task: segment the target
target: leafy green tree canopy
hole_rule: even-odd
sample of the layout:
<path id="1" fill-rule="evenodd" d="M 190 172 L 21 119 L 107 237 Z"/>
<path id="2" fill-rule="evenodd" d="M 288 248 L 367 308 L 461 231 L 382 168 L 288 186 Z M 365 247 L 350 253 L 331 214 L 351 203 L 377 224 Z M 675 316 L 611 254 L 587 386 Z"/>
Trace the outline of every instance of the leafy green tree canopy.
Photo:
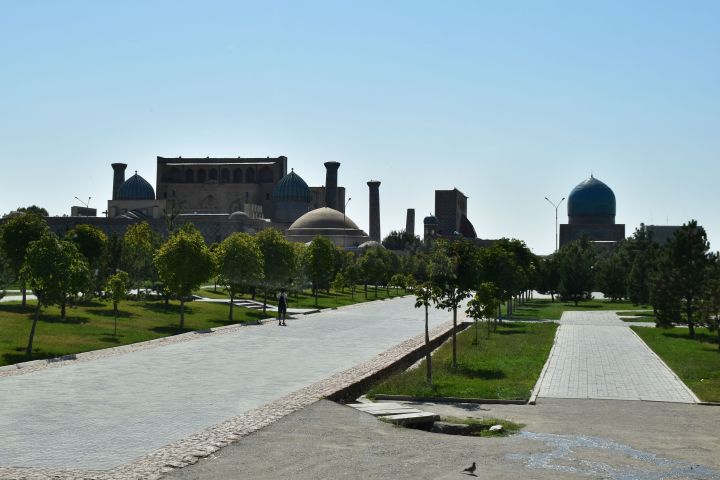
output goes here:
<path id="1" fill-rule="evenodd" d="M 81 254 L 83 254 L 92 268 L 97 267 L 108 246 L 108 237 L 103 231 L 96 227 L 88 224 L 81 224 L 68 231 L 66 235 L 66 239 L 76 244 Z"/>

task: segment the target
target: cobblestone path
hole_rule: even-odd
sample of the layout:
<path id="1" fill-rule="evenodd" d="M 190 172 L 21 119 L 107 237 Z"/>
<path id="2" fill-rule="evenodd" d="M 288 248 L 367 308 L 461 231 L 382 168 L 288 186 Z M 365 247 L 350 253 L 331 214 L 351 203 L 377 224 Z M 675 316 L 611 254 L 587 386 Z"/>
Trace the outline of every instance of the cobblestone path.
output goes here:
<path id="1" fill-rule="evenodd" d="M 690 403 L 697 403 L 698 399 L 690 390 L 634 332 L 612 312 L 595 312 L 581 311 L 563 313 L 554 345 L 544 371 L 539 390 L 538 397 L 638 400 Z"/>
<path id="2" fill-rule="evenodd" d="M 241 419 L 223 430 L 187 442 L 176 458 L 185 460 L 171 462 L 157 456 L 148 463 L 156 473 L 159 467 L 175 467 L 207 455 L 238 435 L 246 434 L 353 381 L 354 374 L 365 375 L 396 359 L 387 349 L 401 356 L 410 349 L 415 348 L 424 328 L 424 313 L 414 308 L 414 298 L 409 297 L 328 310 L 292 321 L 284 328 L 271 323 L 194 336 L 194 340 L 169 341 L 159 346 L 65 364 L 56 368 L 29 369 L 29 373 L 0 376 L 0 478 L 37 478 L 74 471 L 88 478 L 105 478 L 101 473 L 134 461 L 174 442 L 180 442 L 192 435 L 232 418 Z M 430 325 L 447 331 L 448 312 L 430 309 Z M 136 469 L 126 475 L 117 472 L 107 478 L 152 478 L 150 474 Z"/>

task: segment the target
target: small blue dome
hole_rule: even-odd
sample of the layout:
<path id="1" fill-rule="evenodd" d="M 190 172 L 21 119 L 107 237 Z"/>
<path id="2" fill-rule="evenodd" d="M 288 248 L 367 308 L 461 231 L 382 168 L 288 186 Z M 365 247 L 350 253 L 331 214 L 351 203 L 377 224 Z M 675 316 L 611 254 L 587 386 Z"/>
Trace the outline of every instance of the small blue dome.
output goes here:
<path id="1" fill-rule="evenodd" d="M 118 189 L 118 200 L 155 200 L 155 193 L 153 187 L 145 179 L 140 176 L 136 172 L 133 176 L 127 179 Z"/>
<path id="2" fill-rule="evenodd" d="M 569 217 L 611 216 L 616 216 L 616 200 L 613 191 L 605 184 L 591 175 L 591 177 L 577 185 L 572 191 L 569 196 L 567 205 Z"/>
<path id="3" fill-rule="evenodd" d="M 298 175 L 291 170 L 291 172 L 283 177 L 275 186 L 272 193 L 272 198 L 274 201 L 297 202 L 309 203 L 312 198 L 310 190 L 306 182 Z"/>
<path id="4" fill-rule="evenodd" d="M 439 223 L 438 219 L 433 215 L 431 215 L 424 218 L 423 223 L 426 225 L 430 225 L 430 224 L 434 225 L 438 225 Z"/>

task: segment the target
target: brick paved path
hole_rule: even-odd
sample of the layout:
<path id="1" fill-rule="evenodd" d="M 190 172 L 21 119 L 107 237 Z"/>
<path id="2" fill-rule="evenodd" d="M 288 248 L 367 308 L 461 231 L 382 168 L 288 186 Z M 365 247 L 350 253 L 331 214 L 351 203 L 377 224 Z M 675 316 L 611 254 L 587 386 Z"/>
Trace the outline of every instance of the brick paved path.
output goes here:
<path id="1" fill-rule="evenodd" d="M 119 466 L 233 417 L 241 419 L 223 433 L 225 439 L 260 428 L 279 414 L 286 414 L 333 391 L 333 386 L 351 382 L 357 365 L 364 365 L 363 376 L 382 363 L 397 360 L 387 350 L 402 343 L 399 353 L 418 346 L 406 340 L 423 333 L 424 314 L 414 308 L 414 298 L 368 303 L 320 313 L 289 322 L 287 327 L 278 327 L 274 322 L 262 326 L 237 328 L 220 334 L 195 335 L 199 338 L 53 368 L 46 368 L 19 375 L 0 376 L 0 478 L 14 478 L 20 468 L 67 470 L 105 470 Z M 430 326 L 443 325 L 450 317 L 447 312 L 430 309 Z M 211 434 L 207 451 L 216 450 L 217 442 Z M 309 386 L 314 387 L 299 398 L 292 397 Z M 142 474 L 126 478 L 151 478 Z M 249 417 L 242 417 L 247 412 L 257 412 Z M 96 474 L 86 478 L 103 478 Z"/>
<path id="2" fill-rule="evenodd" d="M 560 324 L 554 345 L 544 371 L 539 390 L 538 397 L 643 400 L 688 403 L 697 403 L 698 399 L 636 334 L 612 312 L 564 312 Z"/>

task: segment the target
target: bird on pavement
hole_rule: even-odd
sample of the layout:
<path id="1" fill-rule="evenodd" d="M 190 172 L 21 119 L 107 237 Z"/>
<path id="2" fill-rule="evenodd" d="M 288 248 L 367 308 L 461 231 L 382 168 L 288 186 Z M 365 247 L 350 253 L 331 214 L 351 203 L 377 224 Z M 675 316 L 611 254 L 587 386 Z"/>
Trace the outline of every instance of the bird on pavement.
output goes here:
<path id="1" fill-rule="evenodd" d="M 474 473 L 476 469 L 476 464 L 474 461 L 471 466 L 464 469 L 463 472 L 465 473 L 474 474 Z"/>

